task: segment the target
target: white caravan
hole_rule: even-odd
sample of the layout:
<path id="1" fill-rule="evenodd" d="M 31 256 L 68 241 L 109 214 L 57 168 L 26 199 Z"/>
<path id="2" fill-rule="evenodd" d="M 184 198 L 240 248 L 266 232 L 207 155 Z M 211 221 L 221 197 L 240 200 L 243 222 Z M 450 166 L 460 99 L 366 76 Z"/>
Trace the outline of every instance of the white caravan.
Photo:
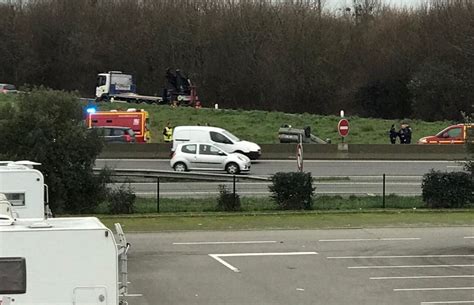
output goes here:
<path id="1" fill-rule="evenodd" d="M 218 127 L 202 126 L 179 126 L 174 128 L 173 135 L 173 146 L 172 151 L 175 151 L 178 145 L 182 143 L 191 142 L 209 143 L 214 145 L 229 153 L 240 153 L 245 155 L 252 160 L 258 159 L 261 155 L 261 150 L 260 146 L 252 142 L 242 140 L 226 130 Z"/>
<path id="2" fill-rule="evenodd" d="M 41 164 L 29 161 L 0 161 L 0 193 L 3 193 L 11 204 L 16 218 L 44 218 L 45 214 L 45 208 L 48 212 L 47 204 L 48 202 L 47 193 L 47 187 L 44 183 L 44 178 L 41 172 L 32 167 Z"/>
<path id="3" fill-rule="evenodd" d="M 0 305 L 123 305 L 128 303 L 123 299 L 127 294 L 127 254 L 129 247 L 119 224 L 115 224 L 118 234 L 119 243 L 117 244 L 111 231 L 106 227 L 95 217 L 67 218 L 53 218 L 45 220 L 33 219 L 14 219 L 10 213 L 0 214 Z"/>

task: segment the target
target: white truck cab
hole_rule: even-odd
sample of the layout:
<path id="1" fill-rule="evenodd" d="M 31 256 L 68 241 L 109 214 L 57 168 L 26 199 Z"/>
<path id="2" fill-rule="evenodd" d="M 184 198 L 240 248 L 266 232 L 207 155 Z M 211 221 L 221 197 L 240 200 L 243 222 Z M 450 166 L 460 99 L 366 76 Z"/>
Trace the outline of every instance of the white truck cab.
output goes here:
<path id="1" fill-rule="evenodd" d="M 96 97 L 99 98 L 109 95 L 124 93 L 135 93 L 135 86 L 133 83 L 132 75 L 124 74 L 120 71 L 110 71 L 107 73 L 102 73 L 98 74 L 97 80 L 96 91 Z"/>
<path id="2" fill-rule="evenodd" d="M 231 153 L 237 152 L 245 155 L 252 160 L 258 159 L 261 155 L 261 147 L 255 143 L 243 140 L 240 139 L 228 131 L 222 128 L 207 126 L 176 126 L 173 131 L 173 144 L 172 151 L 174 151 L 179 144 L 189 142 L 207 143 L 212 144 L 220 148 L 226 152 Z"/>

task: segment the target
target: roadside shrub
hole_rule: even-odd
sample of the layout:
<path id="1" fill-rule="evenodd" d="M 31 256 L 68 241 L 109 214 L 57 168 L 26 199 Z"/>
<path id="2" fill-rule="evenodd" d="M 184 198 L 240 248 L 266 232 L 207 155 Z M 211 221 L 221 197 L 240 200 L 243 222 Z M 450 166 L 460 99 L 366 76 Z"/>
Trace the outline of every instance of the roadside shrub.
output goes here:
<path id="1" fill-rule="evenodd" d="M 129 183 L 127 186 L 123 183 L 121 186 L 115 189 L 109 190 L 107 197 L 109 213 L 114 214 L 133 214 L 135 211 L 135 204 L 136 197 Z"/>
<path id="2" fill-rule="evenodd" d="M 236 194 L 234 199 L 234 194 L 227 189 L 226 185 L 220 185 L 218 186 L 220 195 L 219 197 L 216 209 L 219 211 L 240 211 L 241 209 L 240 195 Z"/>
<path id="3" fill-rule="evenodd" d="M 279 172 L 272 176 L 272 180 L 273 184 L 269 186 L 270 191 L 273 193 L 271 197 L 276 201 L 280 209 L 285 210 L 302 210 L 300 209 L 308 210 L 312 209 L 314 190 L 316 189 L 312 185 L 312 178 L 311 173 L 291 172 L 286 173 L 284 172 Z"/>
<path id="4" fill-rule="evenodd" d="M 431 208 L 461 208 L 474 202 L 474 193 L 473 195 L 474 185 L 473 180 L 470 174 L 463 172 L 451 172 L 449 173 L 436 171 L 432 171 L 423 176 L 422 187 L 422 193 L 423 201 Z"/>

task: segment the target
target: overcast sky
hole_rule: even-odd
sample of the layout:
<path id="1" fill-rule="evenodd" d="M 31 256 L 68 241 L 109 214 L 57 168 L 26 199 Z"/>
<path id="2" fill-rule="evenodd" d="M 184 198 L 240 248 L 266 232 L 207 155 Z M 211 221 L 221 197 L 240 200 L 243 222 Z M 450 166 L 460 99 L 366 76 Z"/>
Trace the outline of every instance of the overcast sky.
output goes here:
<path id="1" fill-rule="evenodd" d="M 405 6 L 406 7 L 414 7 L 418 6 L 423 3 L 425 3 L 429 0 L 380 0 L 384 3 L 394 6 L 401 7 Z M 321 2 L 325 3 L 325 6 L 332 9 L 334 8 L 338 8 L 352 6 L 353 2 L 353 0 L 324 0 Z"/>

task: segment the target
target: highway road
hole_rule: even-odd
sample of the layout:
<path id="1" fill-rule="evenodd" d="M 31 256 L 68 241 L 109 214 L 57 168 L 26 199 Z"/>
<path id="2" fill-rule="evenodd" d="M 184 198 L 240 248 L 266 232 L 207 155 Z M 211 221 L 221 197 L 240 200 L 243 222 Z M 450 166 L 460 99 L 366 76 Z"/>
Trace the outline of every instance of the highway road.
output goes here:
<path id="1" fill-rule="evenodd" d="M 462 164 L 451 161 L 341 161 L 337 160 L 331 161 L 309 160 L 304 162 L 304 170 L 312 173 L 317 180 L 314 184 L 316 188 L 315 193 L 321 195 L 381 195 L 383 191 L 383 174 L 386 174 L 385 194 L 392 194 L 410 196 L 421 194 L 421 183 L 423 174 L 427 173 L 432 169 L 443 171 L 457 171 L 462 170 Z M 232 190 L 232 183 L 226 182 L 160 182 L 160 197 L 174 198 L 181 197 L 208 197 L 218 195 L 218 185 L 223 184 L 227 185 Z M 127 169 L 145 169 L 170 170 L 169 160 L 141 160 L 123 159 L 121 160 L 97 160 L 96 167 L 105 167 Z M 296 160 L 263 160 L 252 163 L 252 170 L 247 176 L 269 177 L 277 172 L 287 172 L 296 170 Z M 269 196 L 268 188 L 269 182 L 261 181 L 247 181 L 237 181 L 236 190 L 240 196 Z M 132 183 L 133 188 L 139 197 L 156 197 L 157 187 L 154 181 L 146 182 Z"/>
<path id="2" fill-rule="evenodd" d="M 433 169 L 443 171 L 458 171 L 462 169 L 462 164 L 456 161 L 401 161 L 379 160 L 304 160 L 304 171 L 311 172 L 313 177 L 322 176 L 380 176 L 383 174 L 394 176 L 421 176 Z M 168 159 L 98 159 L 96 163 L 97 167 L 107 166 L 111 168 L 132 169 L 144 169 L 171 170 Z M 252 162 L 252 168 L 249 174 L 259 176 L 269 176 L 279 172 L 289 172 L 297 170 L 296 160 L 261 160 Z"/>
<path id="3" fill-rule="evenodd" d="M 126 235 L 132 245 L 129 256 L 129 267 L 130 293 L 136 295 L 129 298 L 129 305 L 284 305 L 292 304 L 305 305 L 338 305 L 342 304 L 389 305 L 474 304 L 474 229 L 470 227 L 453 227 L 449 228 L 397 228 L 375 229 L 302 230 L 204 232 L 135 233 Z"/>

